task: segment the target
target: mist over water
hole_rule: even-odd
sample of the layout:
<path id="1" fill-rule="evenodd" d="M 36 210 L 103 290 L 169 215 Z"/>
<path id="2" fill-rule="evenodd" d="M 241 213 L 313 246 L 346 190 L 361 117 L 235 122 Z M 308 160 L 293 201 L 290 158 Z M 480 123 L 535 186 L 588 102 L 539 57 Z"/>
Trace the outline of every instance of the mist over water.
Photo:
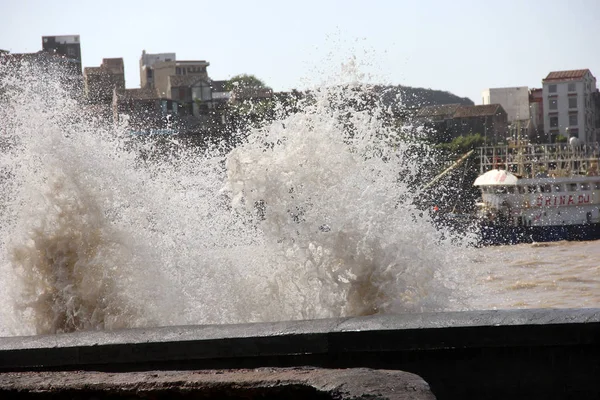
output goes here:
<path id="1" fill-rule="evenodd" d="M 5 74 L 1 86 L 7 106 L 1 108 L 0 197 L 0 301 L 0 335 L 34 334 L 163 325 L 251 322 L 455 309 L 464 307 L 465 290 L 459 284 L 462 273 L 455 266 L 468 264 L 469 237 L 454 241 L 451 233 L 436 229 L 430 215 L 414 206 L 419 190 L 411 185 L 412 177 L 431 165 L 426 151 L 414 152 L 409 142 L 395 140 L 397 136 L 385 122 L 385 109 L 362 107 L 369 89 L 352 79 L 330 82 L 329 88 L 314 89 L 313 96 L 301 104 L 299 112 L 288 115 L 251 132 L 231 151 L 218 146 L 192 147 L 181 144 L 175 135 L 159 157 L 148 159 L 139 154 L 160 152 L 153 140 L 132 140 L 125 127 L 107 124 L 72 99 L 55 80 L 38 73 Z"/>

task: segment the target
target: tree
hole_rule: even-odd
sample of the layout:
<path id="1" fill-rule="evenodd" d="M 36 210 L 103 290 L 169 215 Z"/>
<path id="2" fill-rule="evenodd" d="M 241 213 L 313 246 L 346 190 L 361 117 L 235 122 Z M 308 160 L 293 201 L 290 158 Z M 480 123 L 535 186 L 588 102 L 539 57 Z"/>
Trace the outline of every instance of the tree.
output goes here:
<path id="1" fill-rule="evenodd" d="M 252 88 L 269 88 L 262 80 L 253 75 L 247 74 L 240 74 L 231 78 L 225 85 L 225 89 L 229 91 L 233 90 L 237 88 L 241 89 Z"/>

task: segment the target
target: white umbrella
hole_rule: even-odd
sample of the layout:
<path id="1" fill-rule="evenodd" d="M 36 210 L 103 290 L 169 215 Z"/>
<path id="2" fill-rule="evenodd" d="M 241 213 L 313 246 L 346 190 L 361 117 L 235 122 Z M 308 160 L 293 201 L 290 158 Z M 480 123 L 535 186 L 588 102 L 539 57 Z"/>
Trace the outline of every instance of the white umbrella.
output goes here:
<path id="1" fill-rule="evenodd" d="M 511 173 L 504 170 L 494 169 L 485 173 L 477 178 L 474 183 L 474 186 L 491 185 L 516 185 L 518 181 L 517 177 Z"/>

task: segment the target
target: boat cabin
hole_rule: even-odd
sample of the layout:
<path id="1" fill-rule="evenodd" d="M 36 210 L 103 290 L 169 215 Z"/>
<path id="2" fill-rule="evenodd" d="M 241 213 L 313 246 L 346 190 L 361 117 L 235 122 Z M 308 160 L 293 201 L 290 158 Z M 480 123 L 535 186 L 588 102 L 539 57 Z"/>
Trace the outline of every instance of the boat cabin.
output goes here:
<path id="1" fill-rule="evenodd" d="M 557 226 L 600 223 L 600 177 L 598 173 L 599 152 L 597 146 L 575 146 L 559 144 L 545 145 L 503 146 L 480 148 L 481 174 L 473 184 L 481 189 L 482 200 L 477 204 L 479 217 L 490 223 L 512 226 Z"/>

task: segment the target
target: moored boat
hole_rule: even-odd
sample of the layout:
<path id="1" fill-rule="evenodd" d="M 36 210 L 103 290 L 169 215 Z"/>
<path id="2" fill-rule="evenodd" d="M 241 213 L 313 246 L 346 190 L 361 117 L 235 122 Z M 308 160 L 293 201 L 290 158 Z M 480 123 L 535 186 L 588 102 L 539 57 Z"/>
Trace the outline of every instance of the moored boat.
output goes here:
<path id="1" fill-rule="evenodd" d="M 481 200 L 477 205 L 481 240 L 481 244 L 507 244 L 569 240 L 589 240 L 600 239 L 600 177 L 597 173 L 600 153 L 598 145 L 579 145 L 575 139 L 567 144 L 516 144 L 501 146 L 483 147 L 479 149 L 480 163 L 480 174 L 473 184 L 481 189 Z"/>

